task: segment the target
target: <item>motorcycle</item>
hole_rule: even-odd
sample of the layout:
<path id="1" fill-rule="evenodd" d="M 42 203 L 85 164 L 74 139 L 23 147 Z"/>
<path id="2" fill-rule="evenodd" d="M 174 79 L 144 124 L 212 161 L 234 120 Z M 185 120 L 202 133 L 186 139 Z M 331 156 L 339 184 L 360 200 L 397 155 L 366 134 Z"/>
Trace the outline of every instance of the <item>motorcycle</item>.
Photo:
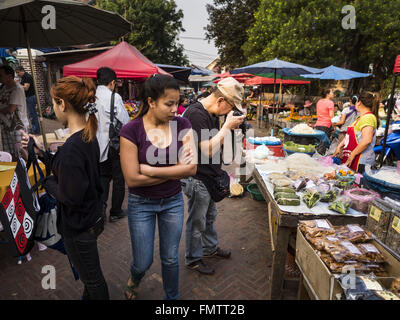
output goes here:
<path id="1" fill-rule="evenodd" d="M 400 159 L 400 121 L 395 121 L 391 126 L 392 132 L 387 136 L 384 156 L 383 163 L 388 163 L 386 164 L 392 165 L 394 160 Z M 376 155 L 376 160 L 378 161 L 380 156 L 383 149 L 383 138 L 380 145 L 375 147 L 374 151 Z"/>

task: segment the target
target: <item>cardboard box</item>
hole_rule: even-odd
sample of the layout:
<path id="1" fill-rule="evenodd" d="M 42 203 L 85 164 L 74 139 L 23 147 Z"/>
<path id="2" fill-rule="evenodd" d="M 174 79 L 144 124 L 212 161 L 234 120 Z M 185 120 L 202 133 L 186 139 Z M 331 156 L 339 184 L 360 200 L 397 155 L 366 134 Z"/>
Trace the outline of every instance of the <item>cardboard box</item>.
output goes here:
<path id="1" fill-rule="evenodd" d="M 298 227 L 297 231 L 296 250 L 296 262 L 300 269 L 305 282 L 310 290 L 312 295 L 311 298 L 318 300 L 335 300 L 344 292 L 338 281 L 317 254 L 316 251 L 306 239 Z M 386 269 L 389 278 L 395 278 L 400 277 L 400 260 L 398 260 L 376 241 L 370 242 L 377 247 L 380 252 L 384 255 L 387 261 Z M 388 282 L 388 278 L 381 278 L 383 284 Z"/>

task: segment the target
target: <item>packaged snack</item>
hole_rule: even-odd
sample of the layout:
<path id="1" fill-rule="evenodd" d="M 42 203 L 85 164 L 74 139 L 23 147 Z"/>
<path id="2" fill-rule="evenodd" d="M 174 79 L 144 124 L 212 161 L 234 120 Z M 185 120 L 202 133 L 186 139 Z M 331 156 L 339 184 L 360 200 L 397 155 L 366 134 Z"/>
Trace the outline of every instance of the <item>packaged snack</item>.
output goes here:
<path id="1" fill-rule="evenodd" d="M 302 232 L 307 236 L 308 235 L 312 237 L 319 237 L 323 235 L 331 235 L 335 233 L 335 230 L 329 221 L 325 219 L 319 219 L 317 220 L 303 220 L 299 222 L 299 227 Z"/>
<path id="2" fill-rule="evenodd" d="M 347 240 L 353 243 L 362 243 L 373 240 L 373 235 L 368 231 L 363 229 L 363 228 L 356 224 L 348 224 L 350 225 L 342 226 L 336 226 L 334 227 L 335 231 L 337 237 L 343 240 Z"/>
<path id="3" fill-rule="evenodd" d="M 328 252 L 334 259 L 337 262 L 343 263 L 347 261 L 359 261 L 359 258 L 362 256 L 362 252 L 353 244 L 350 241 L 344 240 L 337 243 L 332 243 L 326 244 L 324 248 L 326 252 Z"/>
<path id="4" fill-rule="evenodd" d="M 277 187 L 287 187 L 291 186 L 291 181 L 289 179 L 285 178 L 286 179 L 277 179 L 273 181 L 274 186 Z"/>
<path id="5" fill-rule="evenodd" d="M 309 190 L 304 194 L 302 201 L 306 204 L 308 208 L 311 208 L 315 206 L 321 198 L 321 196 L 317 191 Z"/>
<path id="6" fill-rule="evenodd" d="M 386 260 L 382 253 L 372 244 L 367 243 L 363 243 L 358 245 L 357 246 L 362 253 L 362 257 L 360 257 L 359 261 L 365 262 L 376 263 L 382 263 Z"/>
<path id="7" fill-rule="evenodd" d="M 268 175 L 268 179 L 269 178 L 272 183 L 274 181 L 272 180 L 285 179 L 286 179 L 286 176 L 282 173 L 277 173 L 273 172 L 275 173 L 271 173 Z"/>
<path id="8" fill-rule="evenodd" d="M 288 187 L 275 187 L 274 190 L 274 194 L 277 193 L 283 192 L 286 193 L 293 193 L 295 194 L 296 192 L 294 188 Z"/>
<path id="9" fill-rule="evenodd" d="M 346 214 L 348 209 L 350 206 L 350 202 L 346 197 L 342 197 L 337 199 L 329 205 L 329 209 L 336 212 L 343 214 Z"/>
<path id="10" fill-rule="evenodd" d="M 306 234 L 306 238 L 311 244 L 315 249 L 320 250 L 324 250 L 325 246 L 326 245 L 332 243 L 336 243 L 340 241 L 341 240 L 333 235 L 325 235 L 318 237 L 312 237 L 308 234 Z"/>
<path id="11" fill-rule="evenodd" d="M 294 187 L 295 187 L 297 192 L 302 190 L 306 187 L 308 180 L 307 178 L 301 178 L 297 179 L 294 183 Z"/>
<path id="12" fill-rule="evenodd" d="M 331 180 L 335 179 L 336 175 L 336 171 L 332 171 L 331 173 L 325 173 L 323 176 L 323 178 L 327 180 Z"/>

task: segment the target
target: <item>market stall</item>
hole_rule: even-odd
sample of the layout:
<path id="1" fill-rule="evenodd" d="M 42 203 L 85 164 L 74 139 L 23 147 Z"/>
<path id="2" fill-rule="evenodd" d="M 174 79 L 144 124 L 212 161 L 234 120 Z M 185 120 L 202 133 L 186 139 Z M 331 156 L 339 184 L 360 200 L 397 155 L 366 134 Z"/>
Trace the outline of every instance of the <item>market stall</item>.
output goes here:
<path id="1" fill-rule="evenodd" d="M 296 262 L 302 272 L 299 295 L 303 297 L 306 291 L 312 298 L 323 299 L 348 298 L 340 283 L 339 276 L 334 275 L 342 272 L 345 266 L 341 260 L 336 261 L 326 252 L 315 253 L 316 246 L 314 234 L 310 236 L 298 229 L 299 223 L 308 224 L 304 221 L 324 221 L 325 226 L 335 227 L 344 241 L 350 241 L 352 232 L 368 235 L 364 241 L 357 240 L 355 244 L 362 246 L 356 250 L 367 250 L 366 255 L 371 256 L 367 249 L 380 253 L 381 261 L 367 263 L 352 256 L 355 262 L 350 265 L 359 271 L 370 272 L 375 271 L 376 276 L 388 275 L 394 281 L 400 274 L 400 203 L 396 204 L 390 197 L 400 199 L 400 175 L 395 167 L 384 167 L 376 172 L 368 168 L 363 176 L 353 172 L 343 165 L 336 165 L 332 157 L 322 157 L 316 154 L 314 145 L 298 144 L 293 141 L 274 141 L 274 145 L 261 144 L 257 145 L 258 141 L 275 137 L 259 137 L 246 140 L 246 165 L 254 165 L 253 176 L 258 190 L 268 205 L 267 209 L 273 254 L 270 299 L 281 299 L 284 280 L 285 264 L 288 251 L 292 250 L 296 252 Z M 297 139 L 308 139 L 307 133 L 298 133 Z M 247 190 L 252 194 L 255 187 L 250 185 Z M 274 148 L 281 148 L 284 152 L 279 154 Z M 384 288 L 390 288 L 391 284 L 386 283 Z"/>

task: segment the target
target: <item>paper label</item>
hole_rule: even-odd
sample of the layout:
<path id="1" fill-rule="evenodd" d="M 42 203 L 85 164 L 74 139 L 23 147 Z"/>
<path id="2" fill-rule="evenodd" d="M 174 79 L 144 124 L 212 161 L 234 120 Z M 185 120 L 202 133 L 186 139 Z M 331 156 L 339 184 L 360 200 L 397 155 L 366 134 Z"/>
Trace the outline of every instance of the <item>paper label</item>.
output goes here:
<path id="1" fill-rule="evenodd" d="M 316 224 L 317 229 L 318 228 L 327 229 L 331 229 L 331 227 L 327 221 L 325 220 L 314 220 Z"/>
<path id="2" fill-rule="evenodd" d="M 396 216 L 395 216 L 393 220 L 392 227 L 394 229 L 399 233 L 400 233 L 400 218 Z"/>
<path id="3" fill-rule="evenodd" d="M 372 280 L 366 277 L 360 276 L 360 278 L 363 282 L 367 290 L 371 290 L 378 291 L 384 290 L 380 284 L 380 283 L 374 280 Z"/>
<path id="4" fill-rule="evenodd" d="M 364 230 L 360 227 L 357 225 L 347 225 L 348 230 L 353 233 L 362 232 L 364 232 Z"/>
<path id="5" fill-rule="evenodd" d="M 379 253 L 379 251 L 374 245 L 370 244 L 361 244 L 360 246 L 366 250 L 368 252 L 375 253 Z"/>
<path id="6" fill-rule="evenodd" d="M 331 236 L 327 236 L 326 239 L 330 241 L 335 242 L 339 241 L 339 239 L 335 237 Z"/>
<path id="7" fill-rule="evenodd" d="M 343 241 L 339 243 L 348 250 L 352 254 L 358 255 L 362 255 L 362 254 L 357 247 L 353 245 L 350 241 Z"/>
<path id="8" fill-rule="evenodd" d="M 378 222 L 379 222 L 381 217 L 382 211 L 374 206 L 372 206 L 370 210 L 369 215 L 371 217 Z"/>

